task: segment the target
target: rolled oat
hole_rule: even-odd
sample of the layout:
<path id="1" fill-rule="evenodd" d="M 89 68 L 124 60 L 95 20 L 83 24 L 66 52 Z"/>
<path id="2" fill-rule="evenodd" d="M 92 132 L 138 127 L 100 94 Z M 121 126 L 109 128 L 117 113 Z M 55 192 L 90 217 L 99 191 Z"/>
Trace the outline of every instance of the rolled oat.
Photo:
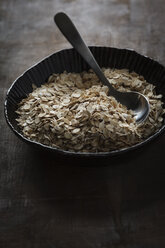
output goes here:
<path id="1" fill-rule="evenodd" d="M 124 91 L 137 91 L 143 94 L 148 98 L 150 105 L 150 111 L 149 116 L 144 123 L 137 124 L 132 111 L 119 103 L 112 97 L 108 95 L 108 88 L 102 85 L 97 77 L 92 71 L 79 73 L 69 73 L 65 72 L 61 74 L 54 74 L 50 76 L 48 82 L 37 89 L 33 84 L 33 92 L 26 98 L 21 101 L 16 112 L 18 115 L 17 122 L 21 129 L 24 136 L 31 140 L 36 141 L 49 146 L 77 152 L 106 152 L 131 146 L 143 140 L 155 132 L 161 127 L 163 119 L 162 116 L 165 112 L 162 106 L 161 95 L 156 95 L 154 85 L 150 84 L 141 76 L 134 72 L 130 73 L 125 69 L 121 70 L 113 69 L 102 69 L 109 81 L 117 90 Z"/>

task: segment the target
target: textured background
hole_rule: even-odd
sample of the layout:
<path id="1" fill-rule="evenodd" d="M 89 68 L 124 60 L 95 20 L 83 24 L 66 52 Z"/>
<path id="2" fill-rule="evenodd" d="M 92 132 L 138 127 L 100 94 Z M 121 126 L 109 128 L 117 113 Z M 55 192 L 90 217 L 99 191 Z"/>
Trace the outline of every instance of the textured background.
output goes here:
<path id="1" fill-rule="evenodd" d="M 86 161 L 78 161 L 51 156 L 45 153 L 36 153 L 18 139 L 7 126 L 3 114 L 3 104 L 6 92 L 14 79 L 39 60 L 56 51 L 70 46 L 54 24 L 53 19 L 54 14 L 59 11 L 66 11 L 73 20 L 88 45 L 103 45 L 124 48 L 131 48 L 141 53 L 152 57 L 165 65 L 165 0 L 38 0 L 0 0 L 0 132 L 0 248 L 7 248 L 93 248 L 141 248 L 165 248 L 165 169 L 164 165 L 165 141 L 165 135 L 141 150 L 120 158 Z"/>

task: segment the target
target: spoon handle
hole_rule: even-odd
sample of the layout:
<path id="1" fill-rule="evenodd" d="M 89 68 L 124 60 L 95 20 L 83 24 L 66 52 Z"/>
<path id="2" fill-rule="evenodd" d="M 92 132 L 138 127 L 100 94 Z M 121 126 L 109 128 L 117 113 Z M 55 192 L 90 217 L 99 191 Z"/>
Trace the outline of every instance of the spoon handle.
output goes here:
<path id="1" fill-rule="evenodd" d="M 113 95 L 116 91 L 111 85 L 104 75 L 100 68 L 91 52 L 85 43 L 74 25 L 70 19 L 65 13 L 61 12 L 59 13 L 58 13 L 54 16 L 54 20 L 56 24 L 65 37 L 71 44 L 75 49 L 83 58 L 87 63 L 93 70 L 104 85 L 108 86 L 111 92 L 110 94 Z"/>

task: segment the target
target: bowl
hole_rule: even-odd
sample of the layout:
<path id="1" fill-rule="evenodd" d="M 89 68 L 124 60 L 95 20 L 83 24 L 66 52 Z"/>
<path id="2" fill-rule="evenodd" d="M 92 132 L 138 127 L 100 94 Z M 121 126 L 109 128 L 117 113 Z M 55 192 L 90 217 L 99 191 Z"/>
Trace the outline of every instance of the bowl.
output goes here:
<path id="1" fill-rule="evenodd" d="M 153 140 L 165 131 L 165 115 L 163 118 L 163 122 L 162 126 L 158 131 L 139 143 L 127 148 L 106 152 L 93 153 L 75 152 L 66 151 L 58 148 L 53 148 L 28 139 L 23 136 L 16 120 L 17 116 L 15 112 L 17 108 L 17 104 L 31 92 L 32 92 L 32 84 L 35 83 L 39 87 L 47 81 L 49 77 L 52 73 L 63 73 L 64 70 L 68 72 L 81 72 L 90 68 L 84 61 L 78 53 L 73 49 L 73 48 L 59 51 L 47 57 L 27 70 L 13 82 L 7 93 L 4 106 L 5 117 L 7 122 L 9 126 L 16 135 L 23 141 L 35 147 L 51 151 L 54 153 L 77 157 L 98 157 L 120 155 L 127 152 L 137 149 L 147 144 Z M 100 47 L 93 46 L 89 47 L 100 67 L 107 67 L 121 69 L 125 68 L 131 72 L 132 70 L 141 75 L 150 83 L 154 84 L 156 87 L 156 92 L 163 95 L 162 101 L 165 103 L 165 67 L 159 63 L 148 57 L 141 55 L 134 51 L 129 49 L 121 49 L 109 47 Z"/>

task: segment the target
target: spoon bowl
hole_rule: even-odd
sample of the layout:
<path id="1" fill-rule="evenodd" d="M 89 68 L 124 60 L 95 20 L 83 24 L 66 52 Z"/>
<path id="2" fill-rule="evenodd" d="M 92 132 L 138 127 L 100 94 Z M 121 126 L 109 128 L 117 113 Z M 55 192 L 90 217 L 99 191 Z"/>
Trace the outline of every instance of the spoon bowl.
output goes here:
<path id="1" fill-rule="evenodd" d="M 115 97 L 116 100 L 127 107 L 129 109 L 133 110 L 137 124 L 138 123 L 144 122 L 147 117 L 149 113 L 149 103 L 146 97 L 143 95 L 137 92 L 120 92 L 113 88 L 113 87 L 104 75 L 102 71 L 91 52 L 85 43 L 74 25 L 70 19 L 65 13 L 61 12 L 59 13 L 58 13 L 54 16 L 54 20 L 56 24 L 65 37 L 71 44 L 75 49 L 83 58 L 96 74 L 102 83 L 108 87 L 109 89 L 109 95 Z"/>
<path id="2" fill-rule="evenodd" d="M 144 121 L 147 117 L 149 113 L 149 106 L 147 98 L 142 94 L 134 91 L 130 92 L 122 92 L 116 91 L 116 95 L 115 96 L 116 100 L 120 102 L 124 105 L 129 109 L 130 109 L 134 112 L 136 121 L 138 124 Z"/>

